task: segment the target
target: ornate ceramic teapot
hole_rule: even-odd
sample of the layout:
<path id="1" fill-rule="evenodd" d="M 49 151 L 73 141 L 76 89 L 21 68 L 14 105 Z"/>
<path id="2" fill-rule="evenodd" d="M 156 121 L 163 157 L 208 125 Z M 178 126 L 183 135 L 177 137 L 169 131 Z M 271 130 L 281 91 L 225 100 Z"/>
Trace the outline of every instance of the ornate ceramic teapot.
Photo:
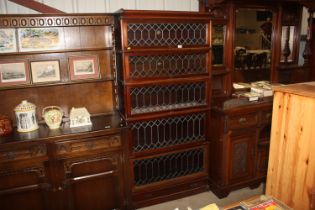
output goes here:
<path id="1" fill-rule="evenodd" d="M 49 107 L 45 107 L 42 112 L 42 116 L 44 119 L 46 123 L 50 129 L 57 129 L 59 128 L 62 121 L 63 113 L 62 109 L 58 106 L 47 106 Z"/>

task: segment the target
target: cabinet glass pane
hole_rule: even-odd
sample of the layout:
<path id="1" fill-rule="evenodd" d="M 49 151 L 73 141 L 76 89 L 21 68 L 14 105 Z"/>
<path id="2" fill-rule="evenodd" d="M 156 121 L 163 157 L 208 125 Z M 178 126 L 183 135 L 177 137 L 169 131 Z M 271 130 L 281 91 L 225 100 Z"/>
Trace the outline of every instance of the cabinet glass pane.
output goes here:
<path id="1" fill-rule="evenodd" d="M 128 40 L 127 38 L 128 47 L 156 47 L 163 46 L 194 45 L 203 45 L 207 44 L 207 23 L 129 23 L 127 26 Z"/>
<path id="2" fill-rule="evenodd" d="M 169 85 L 156 85 L 141 87 L 137 87 L 131 88 L 130 92 L 131 102 L 131 114 L 141 114 L 151 112 L 155 112 L 176 109 L 195 107 L 197 106 L 206 105 L 206 86 L 205 82 L 194 82 L 192 83 L 185 83 Z"/>
<path id="3" fill-rule="evenodd" d="M 139 160 L 134 161 L 134 180 L 136 186 L 144 185 L 156 182 L 172 179 L 177 177 L 189 175 L 200 172 L 204 171 L 204 149 L 198 148 L 187 151 L 165 155 L 157 157 Z"/>
<path id="4" fill-rule="evenodd" d="M 212 35 L 212 65 L 224 65 L 224 46 L 225 40 L 226 26 L 222 24 L 215 24 L 214 26 L 213 24 Z"/>
<path id="5" fill-rule="evenodd" d="M 199 141 L 204 141 L 206 138 L 205 128 L 206 124 L 206 113 L 197 113 L 181 116 L 171 117 L 167 118 L 163 118 L 147 121 L 136 122 L 131 125 L 133 145 L 133 151 L 137 152 L 154 149 L 161 148 L 182 144 Z"/>
<path id="6" fill-rule="evenodd" d="M 193 54 L 189 54 L 167 55 L 156 55 L 134 56 L 130 56 L 129 59 L 130 74 L 130 78 L 135 79 L 153 77 L 172 77 L 189 75 L 206 73 L 208 72 L 207 61 L 207 53 L 195 53 Z"/>
<path id="7" fill-rule="evenodd" d="M 292 62 L 294 53 L 293 50 L 295 49 L 293 48 L 294 40 L 295 26 L 282 26 L 281 41 L 281 62 Z"/>

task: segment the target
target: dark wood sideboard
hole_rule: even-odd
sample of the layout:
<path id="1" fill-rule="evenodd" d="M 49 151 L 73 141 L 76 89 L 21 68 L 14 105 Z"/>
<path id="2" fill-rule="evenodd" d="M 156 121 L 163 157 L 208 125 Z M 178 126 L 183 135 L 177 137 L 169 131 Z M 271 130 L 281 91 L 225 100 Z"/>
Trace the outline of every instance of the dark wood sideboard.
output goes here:
<path id="1" fill-rule="evenodd" d="M 223 100 L 214 105 L 211 112 L 212 119 L 210 122 L 210 134 L 211 138 L 210 151 L 210 157 L 211 161 L 210 168 L 210 189 L 219 197 L 225 197 L 233 190 L 248 186 L 253 188 L 258 187 L 260 183 L 266 180 L 266 174 L 268 166 L 269 145 L 272 114 L 272 98 L 269 97 L 257 102 L 251 102 L 238 99 L 231 99 Z"/>
<path id="2" fill-rule="evenodd" d="M 0 101 L 1 113 L 10 117 L 15 125 L 15 119 L 14 108 L 23 100 L 27 100 L 38 106 L 36 112 L 39 123 L 39 129 L 28 133 L 14 133 L 5 137 L 0 137 L 0 208 L 5 210 L 14 209 L 36 210 L 75 209 L 125 209 L 127 205 L 126 199 L 123 168 L 124 164 L 124 151 L 123 123 L 119 115 L 115 110 L 117 99 L 115 92 L 115 73 L 114 18 L 112 14 L 67 14 L 63 15 L 0 15 L 0 28 L 14 33 L 17 48 L 11 52 L 1 51 L 0 56 L 0 64 L 23 61 L 29 78 L 23 84 L 11 83 L 1 80 L 0 95 Z M 42 108 L 51 105 L 60 106 L 64 113 L 64 121 L 60 129 L 50 130 L 42 119 Z M 71 107 L 86 107 L 92 117 L 92 126 L 77 128 L 69 128 L 69 115 Z M 44 61 L 58 62 L 59 68 L 54 69 L 61 75 L 53 80 L 36 80 L 36 73 L 31 64 Z M 72 59 L 94 58 L 95 74 L 81 76 L 74 73 Z M 50 48 L 51 42 L 46 36 L 54 36 L 61 43 Z M 24 37 L 33 41 L 31 45 L 22 45 Z M 49 31 L 39 40 L 41 30 Z M 47 43 L 42 46 L 36 43 Z M 22 38 L 22 33 L 27 34 Z"/>
<path id="3" fill-rule="evenodd" d="M 38 130 L 27 133 L 21 133 L 15 132 L 9 136 L 0 138 L 0 197 L 1 209 L 9 210 L 22 209 L 42 210 L 67 209 L 121 209 L 125 208 L 125 191 L 123 171 L 123 142 L 121 125 L 121 118 L 117 115 L 110 115 L 106 116 L 92 117 L 93 128 L 69 128 L 69 123 L 64 123 L 62 129 L 56 130 L 49 130 L 46 125 L 41 125 Z"/>

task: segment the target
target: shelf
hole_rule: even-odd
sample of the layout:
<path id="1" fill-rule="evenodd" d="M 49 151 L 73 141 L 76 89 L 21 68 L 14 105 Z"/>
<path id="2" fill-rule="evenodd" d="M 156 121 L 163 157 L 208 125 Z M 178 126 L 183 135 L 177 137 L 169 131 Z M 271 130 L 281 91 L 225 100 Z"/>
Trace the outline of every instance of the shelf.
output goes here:
<path id="1" fill-rule="evenodd" d="M 50 130 L 46 124 L 40 124 L 38 129 L 34 131 L 22 133 L 17 132 L 16 127 L 13 133 L 7 136 L 0 137 L 0 144 L 11 143 L 17 143 L 25 141 L 26 142 L 44 140 L 53 140 L 64 139 L 66 135 L 67 139 L 71 139 L 71 137 L 76 138 L 77 135 L 80 134 L 80 138 L 83 138 L 85 134 L 87 138 L 90 135 L 95 135 L 99 132 L 103 133 L 118 132 L 124 125 L 118 113 L 112 113 L 91 117 L 92 126 L 85 126 L 74 128 L 70 128 L 70 123 L 68 119 L 64 121 L 59 129 Z"/>
<path id="2" fill-rule="evenodd" d="M 160 106 L 156 106 L 141 108 L 136 108 L 131 110 L 131 114 L 133 115 L 138 114 L 144 114 L 154 112 L 160 112 L 164 111 L 180 109 L 187 108 L 192 108 L 200 106 L 204 106 L 208 104 L 204 103 L 191 102 L 189 103 L 183 103 L 175 104 Z"/>
<path id="3" fill-rule="evenodd" d="M 70 85 L 77 84 L 94 83 L 114 81 L 114 78 L 102 78 L 104 79 L 99 79 L 81 80 L 65 82 L 49 83 L 27 84 L 21 85 L 20 85 L 4 87 L 0 87 L 0 91 L 3 90 L 9 90 L 22 89 L 31 88 L 44 87 L 55 86 Z"/>
<path id="4" fill-rule="evenodd" d="M 62 49 L 58 50 L 42 51 L 36 51 L 20 52 L 2 53 L 0 53 L 1 56 L 5 56 L 20 55 L 25 55 L 42 54 L 60 53 L 77 52 L 94 51 L 111 50 L 115 49 L 112 47 L 104 47 L 102 48 L 89 48 L 71 49 Z"/>
<path id="5" fill-rule="evenodd" d="M 167 47 L 159 47 L 141 48 L 135 48 L 129 49 L 131 50 L 125 49 L 117 52 L 122 53 L 140 53 L 153 54 L 158 52 L 163 53 L 188 53 L 200 51 L 210 51 L 211 49 L 211 47 L 207 46 L 190 46 L 186 48 L 183 45 L 183 48 L 171 47 Z"/>

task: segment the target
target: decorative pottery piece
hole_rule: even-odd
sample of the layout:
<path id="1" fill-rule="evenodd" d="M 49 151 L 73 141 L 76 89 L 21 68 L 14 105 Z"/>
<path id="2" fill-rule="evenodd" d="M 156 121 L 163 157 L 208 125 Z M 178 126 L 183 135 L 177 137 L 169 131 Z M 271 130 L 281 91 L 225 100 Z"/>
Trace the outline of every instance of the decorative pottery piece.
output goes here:
<path id="1" fill-rule="evenodd" d="M 27 132 L 32 131 L 38 129 L 38 126 L 36 116 L 36 106 L 26 100 L 23 100 L 14 110 L 16 115 L 17 129 L 18 132 Z"/>
<path id="2" fill-rule="evenodd" d="M 78 108 L 72 108 L 70 112 L 70 128 L 84 126 L 92 125 L 90 118 L 90 114 L 89 113 L 85 107 L 82 107 Z"/>
<path id="3" fill-rule="evenodd" d="M 62 109 L 60 107 L 56 106 L 47 106 L 49 107 L 45 107 L 42 112 L 42 115 L 46 123 L 50 129 L 57 129 L 59 128 L 62 121 L 63 113 Z"/>
<path id="4" fill-rule="evenodd" d="M 12 127 L 11 121 L 10 118 L 4 115 L 0 115 L 0 136 L 3 136 L 11 134 L 13 130 Z"/>

